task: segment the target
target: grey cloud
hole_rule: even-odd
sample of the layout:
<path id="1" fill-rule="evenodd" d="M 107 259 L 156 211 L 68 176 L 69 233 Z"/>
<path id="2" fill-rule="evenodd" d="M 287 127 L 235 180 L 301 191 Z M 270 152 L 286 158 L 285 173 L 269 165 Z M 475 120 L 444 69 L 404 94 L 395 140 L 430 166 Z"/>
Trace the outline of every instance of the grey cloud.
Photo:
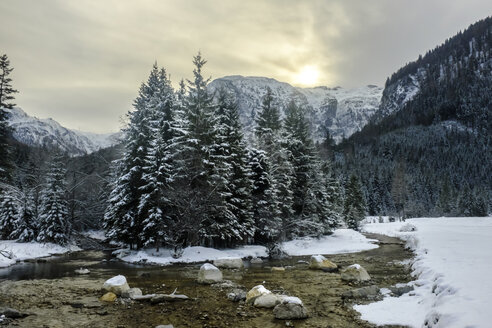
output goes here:
<path id="1" fill-rule="evenodd" d="M 292 0 L 254 1 L 188 0 L 184 1 L 60 0 L 3 0 L 0 4 L 0 52 L 8 54 L 15 69 L 13 75 L 15 87 L 20 90 L 17 101 L 27 112 L 42 117 L 50 116 L 71 127 L 98 132 L 120 129 L 120 117 L 129 110 L 141 82 L 145 79 L 155 59 L 168 70 L 174 83 L 191 76 L 191 58 L 200 49 L 209 62 L 205 73 L 214 77 L 236 74 L 273 77 L 293 84 L 297 72 L 305 65 L 316 65 L 320 70 L 320 84 L 339 85 L 350 87 L 371 83 L 382 85 L 386 77 L 401 66 L 492 11 L 492 2 L 483 0 L 457 1 L 435 0 L 430 1 L 360 0 Z"/>

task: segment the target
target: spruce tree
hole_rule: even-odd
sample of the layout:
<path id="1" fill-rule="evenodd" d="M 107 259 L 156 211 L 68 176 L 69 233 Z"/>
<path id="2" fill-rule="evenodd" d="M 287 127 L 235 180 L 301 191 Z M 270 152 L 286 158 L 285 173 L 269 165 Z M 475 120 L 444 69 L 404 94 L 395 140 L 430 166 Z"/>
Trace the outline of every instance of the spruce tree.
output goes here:
<path id="1" fill-rule="evenodd" d="M 19 91 L 13 89 L 11 84 L 12 80 L 9 76 L 13 69 L 10 66 L 10 62 L 6 54 L 0 56 L 0 182 L 8 183 L 12 183 L 12 179 L 13 163 L 12 163 L 10 147 L 8 141 L 11 131 L 8 122 L 8 113 L 3 109 L 9 109 L 16 105 L 10 101 L 15 99 L 13 95 Z"/>
<path id="2" fill-rule="evenodd" d="M 174 115 L 175 97 L 173 88 L 165 70 L 161 69 L 158 74 L 158 89 L 149 97 L 147 106 L 150 119 L 147 120 L 151 130 L 148 152 L 144 159 L 142 179 L 146 182 L 141 188 L 142 193 L 138 210 L 139 215 L 143 217 L 142 228 L 140 236 L 144 246 L 155 245 L 158 249 L 160 244 L 166 242 L 168 229 L 173 222 L 172 207 L 172 201 L 169 196 L 175 175 L 173 161 L 174 151 L 173 146 L 178 133 Z"/>
<path id="3" fill-rule="evenodd" d="M 104 221 L 106 232 L 109 238 L 129 244 L 131 248 L 136 245 L 138 249 L 143 246 L 144 241 L 140 238 L 145 217 L 139 207 L 143 192 L 143 188 L 146 183 L 143 177 L 146 157 L 149 153 L 152 131 L 152 112 L 155 105 L 156 96 L 160 91 L 158 64 L 154 64 L 146 83 L 142 83 L 137 97 L 134 102 L 134 111 L 128 113 L 129 124 L 125 131 L 125 138 L 124 143 L 125 149 L 122 159 L 113 166 L 117 170 L 110 195 Z"/>
<path id="4" fill-rule="evenodd" d="M 345 192 L 344 215 L 344 219 L 347 226 L 349 228 L 357 231 L 359 229 L 360 221 L 364 219 L 365 215 L 365 203 L 358 177 L 352 174 L 346 186 Z"/>
<path id="5" fill-rule="evenodd" d="M 68 204 L 66 198 L 66 176 L 65 164 L 61 155 L 57 155 L 53 159 L 46 177 L 45 184 L 41 194 L 42 200 L 39 216 L 39 232 L 36 240 L 43 242 L 51 242 L 63 245 L 67 243 L 69 239 L 71 231 L 71 225 L 69 221 L 68 210 Z"/>
<path id="6" fill-rule="evenodd" d="M 19 216 L 20 211 L 18 205 L 14 197 L 8 188 L 4 188 L 0 205 L 0 239 L 11 239 L 12 234 L 15 230 L 16 227 L 15 224 Z"/>

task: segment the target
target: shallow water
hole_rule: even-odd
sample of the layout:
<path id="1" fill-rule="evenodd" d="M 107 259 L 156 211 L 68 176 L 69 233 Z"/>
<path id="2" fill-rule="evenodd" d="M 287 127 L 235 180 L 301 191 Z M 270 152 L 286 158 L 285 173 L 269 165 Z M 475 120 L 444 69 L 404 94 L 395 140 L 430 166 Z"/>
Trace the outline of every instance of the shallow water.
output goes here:
<path id="1" fill-rule="evenodd" d="M 200 264 L 187 264 L 162 267 L 157 266 L 129 264 L 113 260 L 109 253 L 97 251 L 84 251 L 46 259 L 46 262 L 22 263 L 0 270 L 0 279 L 9 279 L 0 284 L 0 305 L 36 314 L 11 323 L 12 326 L 28 327 L 154 327 L 159 324 L 172 324 L 176 327 L 286 327 L 285 321 L 274 319 L 272 310 L 262 309 L 229 301 L 226 296 L 229 290 L 200 285 L 195 281 Z M 308 319 L 290 322 L 296 327 L 373 327 L 366 322 L 359 319 L 358 314 L 341 296 L 343 292 L 363 286 L 375 284 L 383 288 L 401 282 L 408 282 L 411 278 L 407 268 L 397 262 L 408 259 L 413 255 L 403 248 L 399 240 L 392 238 L 377 236 L 382 242 L 379 248 L 359 253 L 332 255 L 327 257 L 342 267 L 357 263 L 365 267 L 373 279 L 362 285 L 351 285 L 341 281 L 339 274 L 310 270 L 299 260 L 308 260 L 309 257 L 293 257 L 285 260 L 269 261 L 240 270 L 223 270 L 224 278 L 243 286 L 245 290 L 262 283 L 272 291 L 300 297 L 311 315 Z M 154 305 L 147 303 L 119 304 L 103 304 L 97 300 L 102 294 L 100 288 L 105 280 L 117 274 L 125 275 L 131 287 L 140 287 L 144 293 L 171 293 L 177 288 L 177 292 L 189 296 L 192 300 Z M 92 273 L 82 276 L 75 275 L 74 270 L 82 266 L 89 268 Z M 271 266 L 285 266 L 286 272 L 271 272 Z"/>

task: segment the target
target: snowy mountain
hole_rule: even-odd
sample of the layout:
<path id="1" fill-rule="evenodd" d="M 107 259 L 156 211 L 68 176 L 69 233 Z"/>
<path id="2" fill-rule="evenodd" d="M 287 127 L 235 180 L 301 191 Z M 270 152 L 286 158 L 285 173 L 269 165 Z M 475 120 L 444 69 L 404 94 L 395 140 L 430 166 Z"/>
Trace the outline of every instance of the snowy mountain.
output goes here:
<path id="1" fill-rule="evenodd" d="M 119 133 L 103 134 L 98 134 L 67 129 L 51 118 L 45 119 L 41 119 L 30 116 L 24 112 L 21 108 L 16 107 L 12 109 L 4 109 L 9 115 L 9 124 L 13 129 L 13 137 L 18 141 L 25 144 L 33 146 L 39 146 L 51 148 L 55 147 L 73 156 L 78 156 L 91 153 L 103 148 L 110 147 L 118 142 Z"/>
<path id="2" fill-rule="evenodd" d="M 255 117 L 261 107 L 262 98 L 267 87 L 271 88 L 282 115 L 285 107 L 291 99 L 304 108 L 312 129 L 314 139 L 321 140 L 325 135 L 325 128 L 338 141 L 353 134 L 361 129 L 378 109 L 383 89 L 373 85 L 352 89 L 347 89 L 339 87 L 331 88 L 323 86 L 308 88 L 295 87 L 287 83 L 264 77 L 246 77 L 235 75 L 237 76 L 228 76 L 214 80 L 209 85 L 209 90 L 213 92 L 222 88 L 234 95 L 238 103 L 242 123 L 248 136 L 252 131 L 255 125 Z"/>

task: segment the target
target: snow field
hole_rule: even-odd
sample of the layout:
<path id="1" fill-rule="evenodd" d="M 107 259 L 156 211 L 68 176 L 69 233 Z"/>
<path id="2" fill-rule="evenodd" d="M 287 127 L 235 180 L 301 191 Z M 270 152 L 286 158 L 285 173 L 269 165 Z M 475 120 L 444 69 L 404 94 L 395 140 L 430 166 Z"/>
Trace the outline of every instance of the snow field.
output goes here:
<path id="1" fill-rule="evenodd" d="M 492 271 L 492 218 L 427 218 L 411 219 L 404 222 L 368 224 L 364 226 L 364 231 L 399 237 L 406 241 L 408 247 L 414 251 L 416 256 L 412 263 L 412 274 L 417 278 L 412 284 L 415 290 L 400 297 L 386 296 L 382 301 L 365 305 L 357 305 L 353 307 L 361 313 L 363 319 L 379 325 L 390 324 L 407 325 L 413 327 L 491 327 L 490 314 L 492 307 L 492 281 L 489 276 Z M 401 232 L 400 229 L 408 223 L 412 224 L 418 230 L 411 232 Z"/>

